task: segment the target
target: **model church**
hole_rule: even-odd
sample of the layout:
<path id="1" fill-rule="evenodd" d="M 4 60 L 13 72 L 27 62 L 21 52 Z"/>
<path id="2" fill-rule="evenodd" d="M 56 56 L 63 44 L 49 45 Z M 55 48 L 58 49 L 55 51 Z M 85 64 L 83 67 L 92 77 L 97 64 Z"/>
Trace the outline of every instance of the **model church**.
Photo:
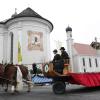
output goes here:
<path id="1" fill-rule="evenodd" d="M 67 45 L 68 53 L 70 57 L 70 66 L 69 66 L 71 71 L 74 72 L 83 72 L 81 73 L 86 72 L 100 72 L 100 43 L 96 41 L 98 40 L 96 38 L 95 41 L 90 44 L 91 45 L 87 44 L 75 43 L 73 42 L 72 33 L 72 28 L 68 26 L 66 29 L 67 39 Z"/>

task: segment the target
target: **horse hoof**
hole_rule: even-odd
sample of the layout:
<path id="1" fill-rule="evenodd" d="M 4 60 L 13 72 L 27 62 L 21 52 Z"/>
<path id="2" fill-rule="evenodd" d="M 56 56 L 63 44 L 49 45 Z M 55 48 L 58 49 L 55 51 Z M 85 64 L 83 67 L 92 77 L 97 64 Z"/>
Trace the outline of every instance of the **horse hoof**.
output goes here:
<path id="1" fill-rule="evenodd" d="M 10 93 L 13 95 L 15 95 L 15 92 Z"/>
<path id="2" fill-rule="evenodd" d="M 18 93 L 20 92 L 16 90 L 13 92 Z"/>
<path id="3" fill-rule="evenodd" d="M 9 90 L 6 89 L 3 91 L 7 92 Z"/>
<path id="4" fill-rule="evenodd" d="M 26 91 L 29 92 L 30 92 L 30 90 Z"/>

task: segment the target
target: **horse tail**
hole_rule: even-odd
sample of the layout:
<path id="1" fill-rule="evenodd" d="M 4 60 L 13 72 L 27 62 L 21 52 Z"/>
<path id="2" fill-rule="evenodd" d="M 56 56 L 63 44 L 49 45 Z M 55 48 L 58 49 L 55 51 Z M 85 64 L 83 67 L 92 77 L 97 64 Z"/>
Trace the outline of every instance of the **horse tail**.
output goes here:
<path id="1" fill-rule="evenodd" d="M 22 90 L 23 88 L 23 76 L 21 71 L 18 65 L 17 68 L 17 74 L 16 78 L 17 84 L 17 90 Z"/>

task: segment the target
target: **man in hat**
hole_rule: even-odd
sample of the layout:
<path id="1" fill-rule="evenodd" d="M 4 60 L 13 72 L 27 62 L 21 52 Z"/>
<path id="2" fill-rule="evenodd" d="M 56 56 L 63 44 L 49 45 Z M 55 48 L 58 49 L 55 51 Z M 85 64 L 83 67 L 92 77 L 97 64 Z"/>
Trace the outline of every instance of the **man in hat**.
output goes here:
<path id="1" fill-rule="evenodd" d="M 63 70 L 63 62 L 61 58 L 60 54 L 56 53 L 58 52 L 56 49 L 53 51 L 54 55 L 53 61 L 54 69 L 55 71 L 62 74 Z"/>
<path id="2" fill-rule="evenodd" d="M 32 66 L 34 75 L 38 74 L 37 73 L 37 68 L 36 63 L 33 63 Z"/>
<path id="3" fill-rule="evenodd" d="M 54 55 L 53 62 L 57 62 L 57 61 L 61 60 L 61 58 L 60 54 L 56 53 L 58 52 L 56 48 L 55 50 L 53 50 Z"/>
<path id="4" fill-rule="evenodd" d="M 60 48 L 61 52 L 61 57 L 64 61 L 64 64 L 66 61 L 69 65 L 69 58 L 70 60 L 68 53 L 66 52 L 64 47 L 62 47 Z"/>

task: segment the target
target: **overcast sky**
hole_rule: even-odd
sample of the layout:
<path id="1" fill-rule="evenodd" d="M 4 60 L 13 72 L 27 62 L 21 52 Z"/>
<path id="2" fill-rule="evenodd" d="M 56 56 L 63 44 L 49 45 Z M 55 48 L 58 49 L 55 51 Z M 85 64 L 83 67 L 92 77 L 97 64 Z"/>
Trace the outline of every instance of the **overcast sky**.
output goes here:
<path id="1" fill-rule="evenodd" d="M 39 14 L 43 17 L 49 20 L 53 23 L 54 27 L 54 28 L 51 34 L 51 38 L 54 40 L 66 41 L 66 34 L 65 29 L 68 25 L 72 27 L 72 32 L 74 41 L 79 43 L 86 43 L 90 44 L 94 39 L 95 35 L 98 39 L 99 42 L 100 40 L 100 0 L 1 0 L 0 3 L 0 21 L 10 18 L 13 13 L 14 13 L 14 9 L 17 8 L 17 12 L 20 13 L 20 12 L 28 7 L 30 7 Z"/>

